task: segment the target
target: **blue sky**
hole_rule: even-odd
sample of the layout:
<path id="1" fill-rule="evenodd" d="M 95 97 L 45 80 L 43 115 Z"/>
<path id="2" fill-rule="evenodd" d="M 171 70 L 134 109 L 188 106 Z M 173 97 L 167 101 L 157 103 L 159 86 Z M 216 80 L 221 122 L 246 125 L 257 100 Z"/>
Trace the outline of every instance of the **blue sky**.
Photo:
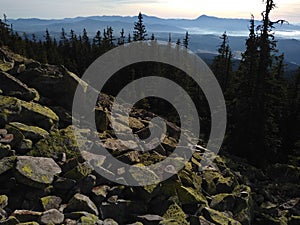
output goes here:
<path id="1" fill-rule="evenodd" d="M 81 16 L 102 15 L 137 15 L 140 10 L 143 14 L 167 18 L 195 18 L 203 14 L 221 17 L 240 18 L 249 18 L 252 12 L 258 20 L 260 18 L 260 14 L 264 7 L 262 0 L 175 0 L 146 0 L 142 1 L 134 0 L 0 0 L 1 9 L 0 13 L 6 13 L 9 18 L 60 18 Z M 293 23 L 300 23 L 300 0 L 274 0 L 278 7 L 273 13 L 273 19 L 283 18 Z"/>

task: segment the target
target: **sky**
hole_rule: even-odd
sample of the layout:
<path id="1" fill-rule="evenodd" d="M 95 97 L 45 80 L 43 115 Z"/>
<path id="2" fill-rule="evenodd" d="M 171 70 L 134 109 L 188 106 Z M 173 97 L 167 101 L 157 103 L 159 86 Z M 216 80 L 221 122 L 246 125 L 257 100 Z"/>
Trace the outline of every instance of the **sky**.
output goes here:
<path id="1" fill-rule="evenodd" d="M 146 0 L 142 1 L 132 0 L 0 0 L 0 13 L 4 13 L 10 18 L 45 18 L 49 19 L 60 18 L 67 18 L 81 16 L 106 15 L 111 15 L 134 16 L 141 12 L 150 16 L 155 16 L 163 18 L 182 18 L 193 19 L 198 17 L 203 14 L 211 16 L 215 16 L 225 18 L 249 18 L 252 13 L 256 19 L 261 19 L 260 13 L 264 10 L 264 5 L 262 0 Z M 300 0 L 275 0 L 277 7 L 273 12 L 272 19 L 284 19 L 292 23 L 300 23 Z"/>

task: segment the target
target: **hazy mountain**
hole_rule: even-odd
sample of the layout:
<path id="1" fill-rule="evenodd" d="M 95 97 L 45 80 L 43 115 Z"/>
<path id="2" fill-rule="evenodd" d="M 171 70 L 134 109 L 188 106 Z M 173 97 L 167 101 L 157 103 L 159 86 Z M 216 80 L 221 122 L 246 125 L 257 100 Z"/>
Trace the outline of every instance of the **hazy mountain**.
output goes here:
<path id="1" fill-rule="evenodd" d="M 156 17 L 144 15 L 144 20 L 149 36 L 154 33 L 157 39 L 163 40 L 167 40 L 170 32 L 172 35 L 172 40 L 175 41 L 179 38 L 182 39 L 187 30 L 191 35 L 190 48 L 194 51 L 202 53 L 215 53 L 220 41 L 219 37 L 225 30 L 229 36 L 230 45 L 236 57 L 239 58 L 240 52 L 244 51 L 245 40 L 248 33 L 249 20 L 245 19 L 227 19 L 214 17 L 203 15 L 195 19 L 164 19 Z M 71 29 L 80 34 L 85 27 L 91 37 L 99 30 L 102 32 L 107 26 L 111 26 L 114 30 L 114 34 L 117 38 L 122 27 L 127 34 L 132 33 L 134 21 L 137 21 L 137 17 L 107 16 L 91 16 L 89 17 L 82 17 L 59 19 L 52 19 L 48 20 L 32 18 L 33 19 L 19 19 L 9 20 L 16 32 L 36 33 L 37 37 L 42 38 L 46 29 L 48 29 L 52 35 L 58 38 L 63 27 L 68 33 Z M 280 52 L 284 52 L 288 62 L 292 62 L 300 65 L 300 59 L 299 55 L 300 49 L 300 25 L 284 24 L 282 25 L 276 25 L 276 35 Z M 259 24 L 258 20 L 255 24 Z"/>

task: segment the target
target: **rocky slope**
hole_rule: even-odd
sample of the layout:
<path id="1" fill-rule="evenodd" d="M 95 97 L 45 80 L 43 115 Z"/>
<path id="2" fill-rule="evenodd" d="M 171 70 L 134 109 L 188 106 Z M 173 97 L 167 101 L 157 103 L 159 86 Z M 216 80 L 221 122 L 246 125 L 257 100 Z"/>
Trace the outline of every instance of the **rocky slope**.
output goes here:
<path id="1" fill-rule="evenodd" d="M 45 65 L 15 54 L 4 48 L 0 48 L 0 224 L 123 224 L 150 225 L 158 224 L 227 225 L 232 224 L 253 225 L 295 225 L 300 224 L 300 177 L 299 158 L 294 157 L 288 165 L 276 164 L 263 171 L 247 164 L 244 160 L 228 155 L 216 156 L 214 165 L 199 173 L 204 149 L 200 148 L 194 153 L 192 158 L 178 174 L 174 174 L 170 179 L 153 186 L 137 187 L 122 186 L 112 182 L 97 174 L 83 158 L 79 152 L 78 145 L 87 143 L 76 142 L 71 112 L 72 100 L 77 85 L 86 88 L 87 84 L 62 66 Z M 87 129 L 80 129 L 83 141 L 89 134 L 101 137 L 101 145 L 107 148 L 112 155 L 123 162 L 139 167 L 161 161 L 167 157 L 175 146 L 180 129 L 173 124 L 168 123 L 168 135 L 160 145 L 151 152 L 138 152 L 121 144 L 117 139 L 106 116 L 113 101 L 112 97 L 102 94 L 96 110 L 96 119 L 99 133 L 92 133 Z M 130 118 L 130 125 L 134 133 L 142 137 L 147 135 L 149 120 L 153 115 L 146 111 L 134 109 Z M 124 126 L 124 119 L 121 110 L 117 122 L 117 130 L 122 133 Z M 118 177 L 118 168 L 112 168 L 104 172 Z M 106 164 L 105 156 L 99 166 Z M 132 179 L 138 179 L 132 171 Z M 178 156 L 178 162 L 184 160 Z M 152 171 L 155 177 L 159 175 Z"/>

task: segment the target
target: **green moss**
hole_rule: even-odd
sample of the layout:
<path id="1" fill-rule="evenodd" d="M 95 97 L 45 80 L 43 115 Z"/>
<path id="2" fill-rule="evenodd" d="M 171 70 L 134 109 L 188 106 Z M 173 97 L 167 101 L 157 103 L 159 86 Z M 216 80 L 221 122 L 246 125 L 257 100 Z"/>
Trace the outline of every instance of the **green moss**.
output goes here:
<path id="1" fill-rule="evenodd" d="M 0 70 L 4 72 L 6 72 L 13 68 L 12 63 L 8 62 L 3 62 L 1 59 L 0 62 Z"/>
<path id="2" fill-rule="evenodd" d="M 79 139 L 75 139 L 73 130 L 72 126 L 68 127 L 68 128 L 54 132 L 50 133 L 50 135 L 36 143 L 32 151 L 28 153 L 29 155 L 39 157 L 51 157 L 56 158 L 62 153 L 66 153 L 67 159 L 69 159 L 80 156 L 79 146 L 83 146 L 86 142 L 82 136 L 82 141 L 80 141 L 81 136 L 77 138 Z"/>
<path id="3" fill-rule="evenodd" d="M 233 219 L 228 217 L 229 216 L 224 214 L 224 213 L 211 209 L 207 207 L 205 207 L 202 212 L 205 218 L 210 221 L 218 225 L 241 225 L 241 223 Z"/>
<path id="4" fill-rule="evenodd" d="M 21 169 L 24 173 L 28 175 L 29 177 L 32 176 L 33 171 L 30 164 L 25 164 Z"/>
<path id="5" fill-rule="evenodd" d="M 81 222 L 82 225 L 92 225 L 97 224 L 98 220 L 98 217 L 94 215 L 90 214 L 89 216 L 83 216 L 80 218 Z"/>
<path id="6" fill-rule="evenodd" d="M 179 225 L 187 225 L 189 224 L 186 219 L 186 216 L 182 209 L 175 203 L 176 204 L 171 205 L 168 209 L 163 216 L 164 220 L 160 222 L 160 224 L 165 225 L 172 225 L 170 224 Z"/>
<path id="7" fill-rule="evenodd" d="M 2 209 L 7 206 L 8 202 L 8 197 L 5 195 L 0 195 L 0 208 L 2 208 Z"/>
<path id="8" fill-rule="evenodd" d="M 36 113 L 47 117 L 53 120 L 54 121 L 59 121 L 59 119 L 57 115 L 49 108 L 44 106 L 42 106 L 36 103 L 23 101 L 20 101 L 22 107 L 28 110 Z"/>
<path id="9" fill-rule="evenodd" d="M 78 181 L 92 173 L 92 169 L 87 163 L 83 163 L 78 165 L 71 170 L 64 174 L 64 177 Z"/>
<path id="10" fill-rule="evenodd" d="M 207 201 L 205 197 L 203 196 L 201 192 L 197 191 L 194 189 L 190 187 L 187 187 L 181 186 L 177 188 L 177 194 L 179 199 L 182 204 L 195 204 L 193 203 L 199 204 L 203 204 L 207 205 Z"/>

